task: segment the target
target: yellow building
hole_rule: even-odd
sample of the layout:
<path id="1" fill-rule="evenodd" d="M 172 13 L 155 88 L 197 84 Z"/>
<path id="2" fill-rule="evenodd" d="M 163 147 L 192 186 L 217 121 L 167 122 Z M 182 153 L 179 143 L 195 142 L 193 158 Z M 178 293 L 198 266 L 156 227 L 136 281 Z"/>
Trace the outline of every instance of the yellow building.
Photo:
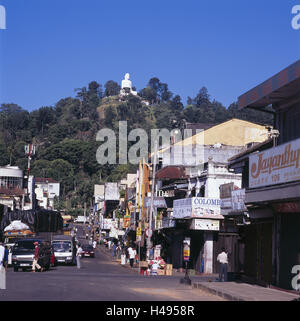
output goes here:
<path id="1" fill-rule="evenodd" d="M 243 120 L 233 118 L 233 119 L 227 121 L 204 130 L 193 136 L 182 140 L 174 144 L 174 146 L 184 146 L 200 144 L 201 145 L 213 145 L 220 144 L 228 146 L 245 146 L 251 143 L 259 143 L 265 141 L 268 137 L 268 129 L 267 127 Z M 167 150 L 167 148 L 159 150 L 159 153 L 162 153 Z"/>

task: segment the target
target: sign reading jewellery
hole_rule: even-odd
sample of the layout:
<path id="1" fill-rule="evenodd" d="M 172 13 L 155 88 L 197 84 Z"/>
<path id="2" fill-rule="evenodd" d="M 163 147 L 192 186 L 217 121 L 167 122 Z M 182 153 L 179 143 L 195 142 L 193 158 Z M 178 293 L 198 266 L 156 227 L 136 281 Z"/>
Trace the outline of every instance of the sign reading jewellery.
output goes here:
<path id="1" fill-rule="evenodd" d="M 197 217 L 201 217 L 205 215 L 220 215 L 221 207 L 221 203 L 222 203 L 221 199 L 210 198 L 192 197 L 194 198 L 189 198 L 174 200 L 173 205 L 173 218 L 178 218 Z"/>
<path id="2" fill-rule="evenodd" d="M 272 185 L 299 180 L 300 180 L 300 138 L 289 142 L 256 154 L 250 155 L 249 162 L 249 188 L 254 188 L 263 186 Z"/>

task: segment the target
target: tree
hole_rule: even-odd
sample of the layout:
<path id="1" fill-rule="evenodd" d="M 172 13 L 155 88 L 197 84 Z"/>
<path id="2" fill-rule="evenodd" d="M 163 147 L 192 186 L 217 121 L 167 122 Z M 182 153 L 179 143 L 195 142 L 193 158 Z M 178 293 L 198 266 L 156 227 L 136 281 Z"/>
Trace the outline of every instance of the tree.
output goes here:
<path id="1" fill-rule="evenodd" d="M 157 92 L 152 88 L 148 86 L 146 88 L 142 89 L 139 93 L 140 96 L 146 100 L 150 102 L 151 105 L 155 103 L 157 100 Z"/>
<path id="2" fill-rule="evenodd" d="M 118 83 L 112 80 L 110 80 L 106 82 L 105 87 L 105 91 L 104 96 L 106 97 L 118 95 L 120 92 L 121 87 L 120 87 Z"/>
<path id="3" fill-rule="evenodd" d="M 162 102 L 166 102 L 170 100 L 171 99 L 173 95 L 168 89 L 168 85 L 166 83 L 162 83 L 160 84 L 159 93 L 160 99 Z"/>
<path id="4" fill-rule="evenodd" d="M 178 95 L 176 95 L 171 101 L 170 106 L 172 110 L 176 112 L 180 112 L 183 111 L 184 107 L 184 106 L 181 101 L 181 97 Z"/>
<path id="5" fill-rule="evenodd" d="M 9 164 L 10 160 L 10 156 L 6 147 L 4 146 L 6 145 L 0 144 L 0 166 L 5 166 Z"/>

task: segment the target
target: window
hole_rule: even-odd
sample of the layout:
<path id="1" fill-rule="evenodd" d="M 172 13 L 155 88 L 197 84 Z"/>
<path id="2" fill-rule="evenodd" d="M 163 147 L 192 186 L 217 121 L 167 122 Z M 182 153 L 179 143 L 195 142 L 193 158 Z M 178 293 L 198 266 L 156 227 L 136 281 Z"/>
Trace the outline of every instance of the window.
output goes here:
<path id="1" fill-rule="evenodd" d="M 299 127 L 300 119 L 300 105 L 299 103 L 289 108 L 279 112 L 278 115 L 277 126 L 279 130 L 280 134 L 278 141 L 278 144 L 282 144 L 295 139 L 300 138 L 300 125 Z"/>

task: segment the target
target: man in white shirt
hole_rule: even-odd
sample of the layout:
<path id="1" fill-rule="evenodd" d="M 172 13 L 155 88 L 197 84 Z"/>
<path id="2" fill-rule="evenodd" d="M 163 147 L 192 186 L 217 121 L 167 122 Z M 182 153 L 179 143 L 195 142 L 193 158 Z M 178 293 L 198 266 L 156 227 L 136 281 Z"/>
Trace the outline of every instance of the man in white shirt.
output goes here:
<path id="1" fill-rule="evenodd" d="M 128 253 L 130 262 L 130 266 L 133 268 L 134 261 L 136 254 L 136 250 L 134 249 L 130 246 L 128 249 Z"/>
<path id="2" fill-rule="evenodd" d="M 4 258 L 5 252 L 5 246 L 4 248 L 3 243 L 0 243 L 0 265 L 3 265 Z"/>
<path id="3" fill-rule="evenodd" d="M 227 272 L 228 260 L 228 256 L 226 252 L 225 248 L 222 248 L 222 252 L 217 256 L 217 260 L 220 264 L 219 275 L 219 281 L 222 282 L 223 276 L 224 274 L 224 282 L 227 282 Z"/>
<path id="4" fill-rule="evenodd" d="M 83 251 L 81 246 L 82 245 L 78 244 L 76 255 L 77 268 L 79 269 L 81 268 L 81 264 L 80 259 Z"/>

